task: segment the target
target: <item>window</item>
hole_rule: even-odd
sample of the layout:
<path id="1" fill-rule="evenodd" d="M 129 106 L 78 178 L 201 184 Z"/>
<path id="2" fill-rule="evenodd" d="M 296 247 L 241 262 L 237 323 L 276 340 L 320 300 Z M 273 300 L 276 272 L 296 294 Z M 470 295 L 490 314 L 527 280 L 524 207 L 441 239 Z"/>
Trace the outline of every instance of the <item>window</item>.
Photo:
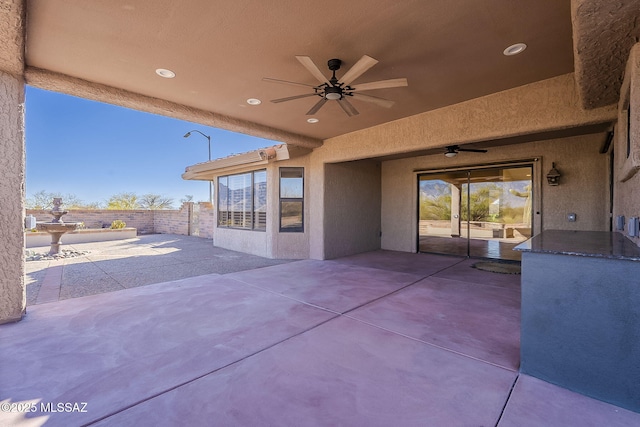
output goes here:
<path id="1" fill-rule="evenodd" d="M 263 170 L 254 173 L 253 190 L 253 229 L 266 231 L 267 187 L 267 173 Z"/>
<path id="2" fill-rule="evenodd" d="M 303 202 L 304 198 L 304 168 L 280 168 L 280 232 L 304 232 L 303 210 L 304 206 Z"/>
<path id="3" fill-rule="evenodd" d="M 262 170 L 247 173 L 218 177 L 218 227 L 249 229 L 266 231 L 266 170 Z"/>

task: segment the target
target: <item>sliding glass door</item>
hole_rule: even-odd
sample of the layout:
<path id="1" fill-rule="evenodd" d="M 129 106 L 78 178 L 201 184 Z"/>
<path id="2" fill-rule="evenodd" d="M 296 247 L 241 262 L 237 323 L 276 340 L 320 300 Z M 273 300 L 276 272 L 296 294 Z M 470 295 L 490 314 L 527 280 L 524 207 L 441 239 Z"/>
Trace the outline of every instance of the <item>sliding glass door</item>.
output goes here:
<path id="1" fill-rule="evenodd" d="M 419 175 L 419 221 L 418 225 L 419 235 L 419 251 L 424 252 L 431 252 L 447 254 L 468 255 L 468 240 L 463 236 L 462 217 L 462 200 L 468 200 L 468 171 L 453 171 L 440 173 Z"/>
<path id="2" fill-rule="evenodd" d="M 532 206 L 532 165 L 519 165 L 511 167 L 484 168 L 427 173 L 418 176 L 419 196 L 418 230 L 419 248 L 420 252 L 428 252 L 487 258 L 520 260 L 519 252 L 511 251 L 513 247 L 531 236 L 532 224 L 531 220 Z"/>

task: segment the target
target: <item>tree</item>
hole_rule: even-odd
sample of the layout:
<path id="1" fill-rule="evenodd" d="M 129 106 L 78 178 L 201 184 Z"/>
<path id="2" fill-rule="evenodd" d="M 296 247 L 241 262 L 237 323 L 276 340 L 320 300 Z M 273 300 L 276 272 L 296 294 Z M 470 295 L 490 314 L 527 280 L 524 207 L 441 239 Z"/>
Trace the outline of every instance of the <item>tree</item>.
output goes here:
<path id="1" fill-rule="evenodd" d="M 452 199 L 451 194 L 442 194 L 436 197 L 427 197 L 421 198 L 420 205 L 420 220 L 451 220 L 451 203 Z"/>
<path id="2" fill-rule="evenodd" d="M 102 208 L 101 203 L 99 202 L 94 202 L 86 203 L 78 199 L 75 200 L 70 198 L 70 202 L 67 202 L 67 198 L 63 197 L 63 203 L 66 209 L 73 210 L 97 210 Z"/>
<path id="3" fill-rule="evenodd" d="M 52 208 L 52 200 L 51 193 L 42 190 L 33 194 L 31 197 L 27 198 L 25 203 L 27 209 L 41 210 L 50 209 Z"/>
<path id="4" fill-rule="evenodd" d="M 450 185 L 441 181 L 425 181 L 421 182 L 420 193 L 420 202 L 419 211 L 420 220 L 451 220 L 451 205 L 452 199 Z"/>
<path id="5" fill-rule="evenodd" d="M 59 192 L 46 192 L 44 189 L 33 194 L 32 197 L 26 199 L 26 208 L 36 210 L 49 210 L 53 208 L 53 198 L 57 197 L 61 198 L 65 209 L 99 209 L 99 203 L 94 203 L 86 204 L 75 195 L 69 193 L 65 195 Z"/>
<path id="6" fill-rule="evenodd" d="M 142 207 L 138 201 L 138 196 L 134 193 L 125 193 L 127 192 L 114 195 L 109 198 L 107 202 L 107 209 L 114 210 L 132 210 L 139 209 Z"/>
<path id="7" fill-rule="evenodd" d="M 180 202 L 181 204 L 189 202 L 193 202 L 193 195 L 185 195 L 184 197 L 180 199 Z"/>
<path id="8" fill-rule="evenodd" d="M 485 184 L 475 185 L 469 196 L 469 201 L 470 209 L 467 209 L 467 199 L 463 195 L 461 202 L 461 214 L 462 220 L 466 221 L 468 219 L 471 221 L 490 221 L 490 211 L 489 207 L 491 203 L 497 199 L 502 199 L 504 194 L 502 187 L 494 183 L 487 183 Z"/>
<path id="9" fill-rule="evenodd" d="M 173 202 L 174 202 L 172 198 L 166 197 L 156 194 L 144 194 L 140 199 L 139 206 L 143 209 L 154 210 L 173 209 Z"/>
<path id="10" fill-rule="evenodd" d="M 93 210 L 98 210 L 103 209 L 103 204 L 99 202 L 92 202 L 90 203 L 84 204 L 84 208 L 82 209 Z"/>

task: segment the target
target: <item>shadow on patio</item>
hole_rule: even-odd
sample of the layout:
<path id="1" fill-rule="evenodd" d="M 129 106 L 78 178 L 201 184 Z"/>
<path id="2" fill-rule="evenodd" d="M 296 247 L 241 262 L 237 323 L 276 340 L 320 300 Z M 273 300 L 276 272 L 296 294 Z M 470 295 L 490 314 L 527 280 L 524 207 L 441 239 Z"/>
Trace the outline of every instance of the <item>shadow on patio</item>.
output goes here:
<path id="1" fill-rule="evenodd" d="M 119 290 L 207 274 L 222 274 L 284 263 L 289 261 L 267 259 L 260 257 L 214 247 L 210 239 L 178 235 L 161 234 L 139 236 L 135 239 L 63 245 L 62 249 L 88 253 L 82 256 L 51 261 L 30 261 L 26 263 L 27 305 L 31 305 Z M 30 249 L 38 253 L 48 253 L 48 247 Z"/>
<path id="2" fill-rule="evenodd" d="M 33 306 L 23 322 L 0 326 L 0 400 L 16 411 L 0 413 L 0 424 L 61 426 L 192 425 L 301 425 L 540 426 L 632 425 L 640 423 L 640 415 L 603 403 L 518 373 L 520 308 L 519 276 L 501 275 L 470 268 L 474 261 L 458 257 L 378 251 L 330 261 L 305 260 L 221 275 L 212 274 Z M 79 404 L 77 412 L 53 411 L 58 403 Z"/>

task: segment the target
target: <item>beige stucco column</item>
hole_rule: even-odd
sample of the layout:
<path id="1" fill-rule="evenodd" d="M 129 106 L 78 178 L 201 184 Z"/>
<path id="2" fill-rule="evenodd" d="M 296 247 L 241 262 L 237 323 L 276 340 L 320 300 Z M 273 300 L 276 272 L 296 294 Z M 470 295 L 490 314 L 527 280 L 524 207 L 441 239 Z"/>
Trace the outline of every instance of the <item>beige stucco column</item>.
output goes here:
<path id="1" fill-rule="evenodd" d="M 630 218 L 639 216 L 640 210 L 640 165 L 640 113 L 640 63 L 640 43 L 636 43 L 631 50 L 628 61 L 621 92 L 621 96 L 618 107 L 618 122 L 615 135 L 616 139 L 614 153 L 615 158 L 614 183 L 614 201 L 613 212 L 614 218 L 619 215 L 626 217 L 626 224 L 622 232 L 640 247 L 640 237 L 629 236 L 628 229 L 628 223 Z"/>
<path id="2" fill-rule="evenodd" d="M 24 274 L 25 269 L 24 252 L 24 186 L 25 164 L 24 123 L 24 83 L 20 78 L 0 72 L 0 180 L 0 238 L 2 244 L 0 248 L 0 323 L 20 320 L 25 311 L 26 301 Z"/>

